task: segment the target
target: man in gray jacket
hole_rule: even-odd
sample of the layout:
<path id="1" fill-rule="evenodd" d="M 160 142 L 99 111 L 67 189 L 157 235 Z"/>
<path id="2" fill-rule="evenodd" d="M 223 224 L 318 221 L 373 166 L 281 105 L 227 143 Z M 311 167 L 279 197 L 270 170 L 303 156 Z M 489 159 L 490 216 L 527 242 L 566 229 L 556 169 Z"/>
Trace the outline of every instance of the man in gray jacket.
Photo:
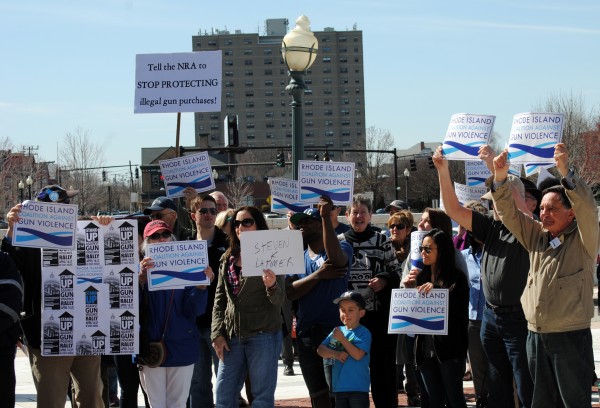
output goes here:
<path id="1" fill-rule="evenodd" d="M 561 185 L 544 190 L 540 208 L 540 221 L 536 221 L 517 210 L 507 180 L 509 166 L 507 149 L 494 159 L 494 179 L 492 188 L 495 206 L 505 225 L 516 237 L 529 253 L 530 267 L 526 285 L 521 300 L 528 325 L 527 353 L 530 371 L 534 381 L 534 391 L 532 407 L 546 407 L 553 406 L 582 407 L 591 405 L 590 385 L 592 380 L 594 363 L 590 325 L 593 314 L 593 275 L 598 245 L 598 213 L 591 189 L 568 168 L 568 153 L 564 144 L 560 143 L 555 146 L 554 159 L 562 177 Z"/>

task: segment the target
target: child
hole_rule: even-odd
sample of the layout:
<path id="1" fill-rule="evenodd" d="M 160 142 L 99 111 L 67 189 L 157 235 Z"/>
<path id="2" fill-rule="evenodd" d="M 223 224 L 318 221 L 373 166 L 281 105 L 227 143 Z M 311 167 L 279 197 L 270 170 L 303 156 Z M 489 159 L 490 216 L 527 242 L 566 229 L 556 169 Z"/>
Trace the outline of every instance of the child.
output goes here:
<path id="1" fill-rule="evenodd" d="M 335 328 L 319 346 L 317 352 L 321 357 L 334 359 L 332 379 L 332 386 L 335 397 L 336 408 L 368 408 L 370 404 L 369 399 L 370 375 L 369 371 L 371 336 L 369 330 L 360 324 L 360 320 L 365 314 L 366 301 L 359 292 L 346 291 L 333 302 L 339 305 L 340 319 L 344 325 Z"/>

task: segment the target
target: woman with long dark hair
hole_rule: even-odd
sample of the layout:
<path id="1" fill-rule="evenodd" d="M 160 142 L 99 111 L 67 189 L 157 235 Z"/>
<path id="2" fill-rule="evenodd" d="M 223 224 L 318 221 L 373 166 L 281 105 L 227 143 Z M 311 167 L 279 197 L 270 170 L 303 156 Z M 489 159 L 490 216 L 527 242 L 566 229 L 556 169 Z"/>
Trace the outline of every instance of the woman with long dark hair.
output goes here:
<path id="1" fill-rule="evenodd" d="M 253 408 L 273 407 L 277 377 L 278 359 L 281 348 L 282 336 L 281 330 L 282 324 L 281 309 L 285 296 L 284 275 L 276 276 L 272 270 L 265 269 L 262 276 L 244 276 L 241 252 L 241 240 L 244 234 L 259 230 L 269 230 L 264 217 L 258 208 L 246 206 L 236 210 L 232 217 L 232 232 L 229 237 L 230 245 L 222 257 L 214 303 L 211 336 L 216 353 L 220 360 L 216 388 L 216 407 L 234 408 L 238 406 L 238 396 L 248 372 L 252 382 Z"/>
<path id="2" fill-rule="evenodd" d="M 433 229 L 424 237 L 420 248 L 424 266 L 423 270 L 419 274 L 414 270 L 410 272 L 403 282 L 405 287 L 417 287 L 420 292 L 428 293 L 434 288 L 448 289 L 448 335 L 417 335 L 415 343 L 415 362 L 420 371 L 429 399 L 431 408 L 444 407 L 445 401 L 448 407 L 466 407 L 466 403 L 463 388 L 463 376 L 465 369 L 468 340 L 468 313 L 469 291 L 467 279 L 464 272 L 455 266 L 454 248 L 451 236 L 441 229 Z"/>

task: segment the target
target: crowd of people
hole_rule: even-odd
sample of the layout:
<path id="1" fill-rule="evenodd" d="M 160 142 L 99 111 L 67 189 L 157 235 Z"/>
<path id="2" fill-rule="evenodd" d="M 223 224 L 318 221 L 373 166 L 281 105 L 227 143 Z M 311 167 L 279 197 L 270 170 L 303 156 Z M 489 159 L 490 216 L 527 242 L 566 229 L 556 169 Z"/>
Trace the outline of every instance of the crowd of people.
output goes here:
<path id="1" fill-rule="evenodd" d="M 490 191 L 479 201 L 459 203 L 441 147 L 433 155 L 444 210 L 426 207 L 418 223 L 404 201 L 396 200 L 385 208 L 389 215 L 385 232 L 371 225 L 372 203 L 358 194 L 346 210 L 324 195 L 316 207 L 288 216 L 288 228 L 301 231 L 304 247 L 304 268 L 282 275 L 266 268 L 260 276 L 245 276 L 241 245 L 242 233 L 269 229 L 262 213 L 253 206 L 230 209 L 225 194 L 217 191 L 205 196 L 186 188 L 181 205 L 166 197 L 158 197 L 144 212 L 149 219 L 139 218 L 140 355 L 114 357 L 121 389 L 120 408 L 136 407 L 140 384 L 148 407 L 274 407 L 280 357 L 284 362 L 284 375 L 294 375 L 295 353 L 313 408 L 337 408 L 397 407 L 399 391 L 406 391 L 409 405 L 427 407 L 467 407 L 462 383 L 466 375 L 473 379 L 478 407 L 591 407 L 591 385 L 595 378 L 590 324 L 593 316 L 593 272 L 599 260 L 599 228 L 597 207 L 591 190 L 568 166 L 568 150 L 559 142 L 553 156 L 560 176 L 539 188 L 528 179 L 510 175 L 507 152 L 494 153 L 488 145 L 480 148 L 479 155 L 493 174 L 486 183 Z M 68 394 L 74 406 L 88 408 L 107 407 L 100 356 L 44 356 L 41 352 L 41 250 L 13 245 L 13 232 L 23 205 L 17 203 L 6 216 L 9 226 L 0 253 L 0 390 L 10 406 L 14 405 L 15 386 L 14 361 L 17 344 L 22 341 L 29 357 L 39 407 L 63 408 Z M 147 272 L 155 263 L 146 253 L 147 245 L 188 239 L 206 240 L 209 264 L 204 272 L 209 284 L 154 291 L 148 289 Z M 388 334 L 392 289 L 413 287 L 425 295 L 434 289 L 448 289 L 447 335 Z M 36 195 L 38 202 L 67 203 L 78 193 L 54 185 L 45 187 Z M 420 267 L 410 252 L 416 235 Z M 94 217 L 101 225 L 110 225 L 112 217 Z M 459 225 L 459 234 L 453 237 L 452 220 Z M 292 319 L 295 318 L 295 342 L 292 346 Z M 338 217 L 345 213 L 348 223 L 340 223 Z"/>

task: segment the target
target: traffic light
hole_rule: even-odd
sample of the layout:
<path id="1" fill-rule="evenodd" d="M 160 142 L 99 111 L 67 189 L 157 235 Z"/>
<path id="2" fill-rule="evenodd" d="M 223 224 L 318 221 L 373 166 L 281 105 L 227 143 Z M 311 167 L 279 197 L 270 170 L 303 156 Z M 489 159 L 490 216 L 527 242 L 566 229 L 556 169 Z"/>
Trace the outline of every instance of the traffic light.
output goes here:
<path id="1" fill-rule="evenodd" d="M 434 162 L 433 164 L 433 160 L 431 156 L 429 156 L 428 159 L 428 165 L 429 169 L 434 169 L 435 167 Z"/>
<path id="2" fill-rule="evenodd" d="M 330 161 L 330 159 L 328 151 L 326 151 L 323 156 L 323 161 Z"/>
<path id="3" fill-rule="evenodd" d="M 139 170 L 136 166 L 135 171 L 135 179 L 139 179 Z"/>
<path id="4" fill-rule="evenodd" d="M 409 162 L 409 166 L 411 171 L 415 171 L 417 170 L 416 165 L 416 160 L 414 159 L 410 159 Z"/>
<path id="5" fill-rule="evenodd" d="M 315 161 L 318 161 L 319 160 L 319 156 L 316 152 L 313 157 Z"/>
<path id="6" fill-rule="evenodd" d="M 107 181 L 106 176 L 106 172 L 104 169 L 102 172 L 102 182 L 106 182 Z"/>
<path id="7" fill-rule="evenodd" d="M 285 157 L 283 152 L 278 152 L 276 158 L 276 167 L 282 168 L 285 167 Z"/>
<path id="8" fill-rule="evenodd" d="M 152 177 L 152 188 L 156 189 L 160 188 L 160 179 L 158 174 L 153 174 Z"/>

